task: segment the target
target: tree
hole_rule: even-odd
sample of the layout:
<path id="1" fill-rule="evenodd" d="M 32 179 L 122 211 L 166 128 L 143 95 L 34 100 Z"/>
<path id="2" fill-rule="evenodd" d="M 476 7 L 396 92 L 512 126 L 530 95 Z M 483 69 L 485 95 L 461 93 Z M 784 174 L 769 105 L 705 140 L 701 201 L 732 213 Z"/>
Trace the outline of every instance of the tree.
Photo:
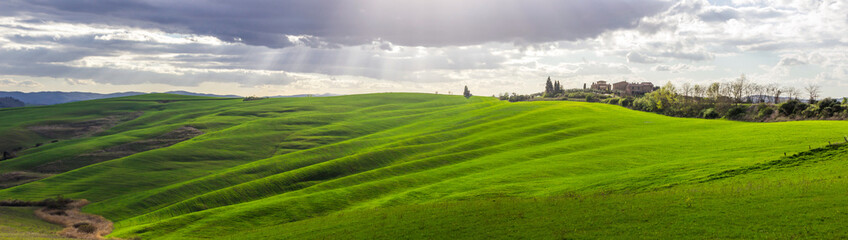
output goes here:
<path id="1" fill-rule="evenodd" d="M 554 88 L 555 95 L 564 94 L 565 91 L 564 90 L 560 82 L 559 81 L 555 81 Z"/>
<path id="2" fill-rule="evenodd" d="M 683 95 L 684 102 L 686 102 L 687 97 L 690 97 L 690 93 L 692 92 L 692 87 L 690 83 L 687 82 L 681 85 L 680 93 Z"/>
<path id="3" fill-rule="evenodd" d="M 793 93 L 795 97 L 793 97 L 797 100 L 801 94 L 801 93 L 800 89 L 795 88 L 791 88 L 792 92 Z"/>
<path id="4" fill-rule="evenodd" d="M 783 93 L 781 89 L 778 85 L 774 84 L 770 84 L 766 86 L 766 90 L 769 94 L 769 95 L 774 97 L 774 99 L 773 103 L 776 104 L 780 103 L 780 95 Z"/>
<path id="5" fill-rule="evenodd" d="M 764 102 L 765 90 L 765 86 L 754 83 L 750 83 L 749 86 L 749 97 L 750 99 L 750 94 L 757 94 L 756 98 L 757 102 Z M 749 102 L 753 102 L 751 99 Z"/>
<path id="6" fill-rule="evenodd" d="M 544 96 L 547 97 L 553 97 L 554 87 L 550 78 L 551 77 L 548 77 L 545 85 L 545 89 Z"/>
<path id="7" fill-rule="evenodd" d="M 734 99 L 737 104 L 742 101 L 742 99 L 747 91 L 746 90 L 748 87 L 746 76 L 743 73 L 741 76 L 734 81 L 729 85 L 730 89 L 730 93 Z"/>
<path id="8" fill-rule="evenodd" d="M 815 103 L 816 100 L 819 96 L 820 92 L 820 88 L 818 85 L 811 83 L 809 85 L 805 87 L 805 90 L 810 98 L 810 104 Z"/>
<path id="9" fill-rule="evenodd" d="M 677 95 L 678 90 L 677 89 L 670 81 L 666 83 L 661 89 L 663 89 L 672 93 L 674 93 L 674 95 Z"/>
<path id="10" fill-rule="evenodd" d="M 701 85 L 697 84 L 695 84 L 692 88 L 693 95 L 695 99 L 699 101 L 700 98 L 702 98 L 705 90 Z"/>
<path id="11" fill-rule="evenodd" d="M 650 99 L 650 100 L 659 112 L 665 112 L 669 111 L 672 106 L 676 104 L 678 96 L 675 86 L 670 82 L 669 82 L 659 89 L 648 94 L 646 94 L 646 98 Z"/>
<path id="12" fill-rule="evenodd" d="M 467 99 L 471 97 L 472 95 L 467 86 L 467 84 L 464 89 L 464 91 L 463 96 L 467 98 Z"/>
<path id="13" fill-rule="evenodd" d="M 706 91 L 706 96 L 714 100 L 718 100 L 719 97 L 721 93 L 720 88 L 721 90 L 721 84 L 717 82 L 713 82 L 715 83 L 710 84 Z"/>
<path id="14" fill-rule="evenodd" d="M 785 87 L 783 90 L 783 92 L 787 93 L 789 100 L 795 99 L 792 97 L 797 97 L 798 93 L 797 95 L 798 90 L 796 88 L 792 87 Z"/>

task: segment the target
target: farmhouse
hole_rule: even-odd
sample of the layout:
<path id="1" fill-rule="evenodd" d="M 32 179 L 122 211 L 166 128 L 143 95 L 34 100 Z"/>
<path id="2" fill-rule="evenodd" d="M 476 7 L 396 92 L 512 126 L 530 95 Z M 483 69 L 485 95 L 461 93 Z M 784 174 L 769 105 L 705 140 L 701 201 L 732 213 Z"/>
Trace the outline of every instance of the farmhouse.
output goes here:
<path id="1" fill-rule="evenodd" d="M 610 91 L 612 86 L 605 81 L 598 81 L 593 83 L 592 82 L 591 89 L 595 90 L 604 91 Z"/>
<path id="2" fill-rule="evenodd" d="M 641 95 L 647 93 L 652 92 L 655 86 L 651 82 L 633 83 L 629 83 L 625 81 L 623 81 L 612 84 L 612 90 L 621 94 L 630 96 L 635 95 Z"/>

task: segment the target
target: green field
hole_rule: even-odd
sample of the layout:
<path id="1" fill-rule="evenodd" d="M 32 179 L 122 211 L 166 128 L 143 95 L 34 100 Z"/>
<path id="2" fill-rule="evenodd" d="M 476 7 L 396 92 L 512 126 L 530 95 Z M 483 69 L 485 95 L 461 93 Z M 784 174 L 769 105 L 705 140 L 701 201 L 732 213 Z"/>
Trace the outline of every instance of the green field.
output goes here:
<path id="1" fill-rule="evenodd" d="M 847 121 L 812 121 L 761 123 L 675 118 L 598 103 L 570 102 L 502 102 L 493 98 L 416 94 L 375 94 L 314 98 L 284 98 L 253 101 L 152 94 L 48 106 L 0 110 L 0 148 L 26 147 L 15 158 L 0 162 L 0 174 L 13 172 L 47 178 L 0 190 L 0 199 L 40 199 L 60 194 L 93 202 L 82 210 L 103 216 L 115 222 L 114 236 L 159 239 L 219 238 L 294 238 L 424 239 L 489 238 L 563 239 L 574 238 L 848 238 L 848 178 L 848 148 L 830 147 L 808 152 L 842 140 L 848 133 Z M 150 142 L 184 127 L 196 128 L 204 134 L 170 146 L 138 152 L 112 160 L 85 161 L 83 156 L 126 151 L 141 142 Z M 67 131 L 72 127 L 85 126 L 103 122 L 102 131 Z"/>
<path id="2" fill-rule="evenodd" d="M 0 207 L 0 239 L 40 240 L 45 239 L 69 239 L 58 236 L 56 233 L 62 230 L 62 226 L 51 224 L 40 220 L 33 213 L 36 208 L 30 207 Z"/>

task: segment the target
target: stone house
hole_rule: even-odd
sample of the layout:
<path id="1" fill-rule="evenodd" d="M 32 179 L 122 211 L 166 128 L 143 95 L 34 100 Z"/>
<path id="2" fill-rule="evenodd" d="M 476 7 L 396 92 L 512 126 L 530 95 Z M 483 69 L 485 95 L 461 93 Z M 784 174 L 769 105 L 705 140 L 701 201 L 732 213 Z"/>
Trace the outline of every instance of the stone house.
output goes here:
<path id="1" fill-rule="evenodd" d="M 633 83 L 629 83 L 625 81 L 623 81 L 612 84 L 612 90 L 621 94 L 622 95 L 627 96 L 640 95 L 648 93 L 653 91 L 654 86 L 651 82 Z"/>
<path id="2" fill-rule="evenodd" d="M 591 89 L 595 90 L 604 91 L 609 91 L 612 89 L 610 84 L 609 84 L 605 81 L 598 81 L 593 83 L 592 82 Z"/>

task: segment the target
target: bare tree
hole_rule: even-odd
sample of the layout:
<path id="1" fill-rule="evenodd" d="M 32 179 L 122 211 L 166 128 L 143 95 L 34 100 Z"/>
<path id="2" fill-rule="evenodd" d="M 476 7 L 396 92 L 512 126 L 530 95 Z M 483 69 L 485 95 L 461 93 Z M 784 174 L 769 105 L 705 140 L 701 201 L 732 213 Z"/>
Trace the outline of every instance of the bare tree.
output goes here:
<path id="1" fill-rule="evenodd" d="M 770 95 L 771 95 L 771 92 L 769 92 L 769 86 L 767 85 L 757 85 L 757 95 L 759 95 L 760 101 L 758 102 L 766 102 L 766 98 Z"/>
<path id="2" fill-rule="evenodd" d="M 795 99 L 798 100 L 799 100 L 801 95 L 802 95 L 802 93 L 801 89 L 794 89 Z"/>
<path id="3" fill-rule="evenodd" d="M 683 101 L 685 102 L 689 100 L 687 99 L 690 95 L 692 90 L 691 84 L 687 82 L 681 85 L 680 92 L 683 97 Z"/>
<path id="4" fill-rule="evenodd" d="M 760 87 L 761 86 L 757 84 L 752 82 L 750 82 L 744 85 L 743 92 L 744 90 L 743 96 L 746 100 L 746 102 L 754 102 L 755 98 L 754 100 L 755 95 L 759 92 Z"/>
<path id="5" fill-rule="evenodd" d="M 805 90 L 808 94 L 810 98 L 810 103 L 814 103 L 815 101 L 819 96 L 820 92 L 820 87 L 817 85 L 812 83 L 805 87 Z"/>
<path id="6" fill-rule="evenodd" d="M 789 86 L 791 87 L 785 87 L 783 91 L 787 93 L 788 97 L 790 100 L 795 99 L 797 99 L 800 94 L 800 92 L 797 88 L 793 87 Z"/>
<path id="7" fill-rule="evenodd" d="M 721 84 L 717 82 L 710 84 L 706 91 L 706 93 L 707 97 L 712 98 L 710 99 L 717 100 L 718 99 L 721 93 Z"/>
<path id="8" fill-rule="evenodd" d="M 758 93 L 760 89 L 760 85 L 759 85 L 755 83 L 749 83 L 745 85 L 744 91 L 743 98 L 746 98 L 746 102 L 753 102 L 758 99 L 758 97 L 753 95 L 755 95 Z"/>
<path id="9" fill-rule="evenodd" d="M 697 84 L 696 84 L 692 87 L 693 95 L 695 98 L 697 100 L 703 97 L 704 89 L 701 85 Z"/>
<path id="10" fill-rule="evenodd" d="M 719 95 L 725 97 L 732 98 L 733 94 L 733 90 L 732 83 L 723 83 L 720 85 L 719 94 Z M 730 100 L 734 100 L 736 99 L 732 99 Z"/>
<path id="11" fill-rule="evenodd" d="M 773 103 L 776 104 L 780 103 L 780 95 L 783 93 L 780 87 L 776 84 L 770 84 L 766 86 L 766 91 L 769 95 L 774 97 L 773 99 Z"/>
<path id="12" fill-rule="evenodd" d="M 743 73 L 741 76 L 734 81 L 730 83 L 729 88 L 730 86 L 730 93 L 737 103 L 741 102 L 743 97 L 747 93 L 749 88 L 747 82 L 746 76 Z"/>

